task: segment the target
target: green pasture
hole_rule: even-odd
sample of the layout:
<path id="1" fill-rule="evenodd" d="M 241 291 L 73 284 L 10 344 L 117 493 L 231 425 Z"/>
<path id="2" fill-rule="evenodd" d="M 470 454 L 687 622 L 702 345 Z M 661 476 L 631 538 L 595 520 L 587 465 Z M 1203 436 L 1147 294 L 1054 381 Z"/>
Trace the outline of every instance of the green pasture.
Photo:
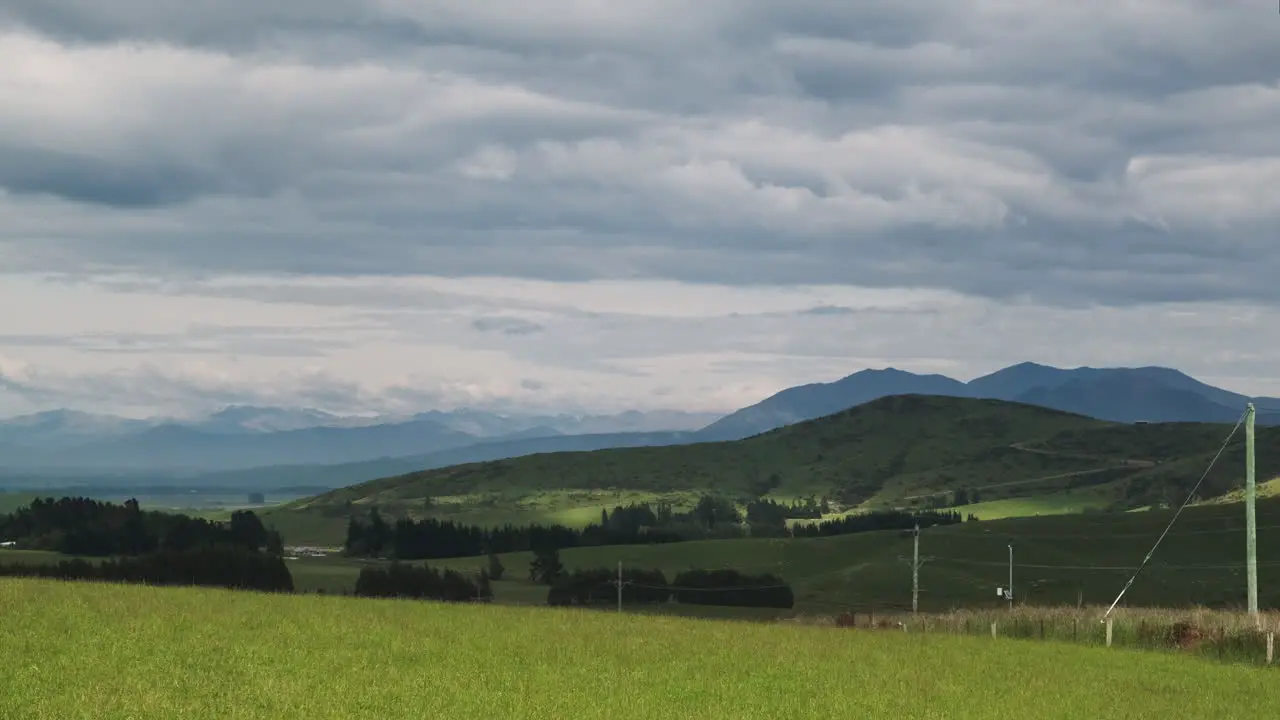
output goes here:
<path id="1" fill-rule="evenodd" d="M 36 720 L 139 720 L 181 718 L 309 718 L 600 718 L 604 719 L 903 718 L 1266 718 L 1280 715 L 1274 670 L 1211 663 L 1175 655 L 1025 641 L 896 632 L 861 632 L 788 624 L 759 624 L 551 609 L 444 605 L 420 602 L 0 579 L 0 601 L 8 614 L 0 638 L 7 660 L 0 674 L 0 716 Z"/>

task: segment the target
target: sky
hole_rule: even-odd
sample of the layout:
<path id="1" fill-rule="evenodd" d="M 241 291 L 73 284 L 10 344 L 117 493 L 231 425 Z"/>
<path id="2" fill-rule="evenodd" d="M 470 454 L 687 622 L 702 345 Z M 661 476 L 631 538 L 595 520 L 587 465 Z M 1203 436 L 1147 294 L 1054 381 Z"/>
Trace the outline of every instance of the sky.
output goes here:
<path id="1" fill-rule="evenodd" d="M 833 380 L 869 366 L 942 373 L 965 380 L 1026 359 L 1064 367 L 1166 365 L 1247 395 L 1280 394 L 1280 18 L 1273 4 L 1239 0 L 733 0 L 539 0 L 187 0 L 0 0 L 0 416 L 59 406 L 132 415 L 191 413 L 235 403 L 311 406 L 338 412 L 396 412 L 473 407 L 507 411 L 734 410 L 794 384 Z"/>

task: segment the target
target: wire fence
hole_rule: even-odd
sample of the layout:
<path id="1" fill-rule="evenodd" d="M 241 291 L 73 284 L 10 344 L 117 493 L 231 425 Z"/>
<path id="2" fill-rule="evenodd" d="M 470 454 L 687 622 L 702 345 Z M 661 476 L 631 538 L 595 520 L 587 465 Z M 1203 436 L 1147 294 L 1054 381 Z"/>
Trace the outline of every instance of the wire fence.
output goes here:
<path id="1" fill-rule="evenodd" d="M 1033 607 L 1022 606 L 1007 610 L 961 610 L 948 613 L 911 613 L 909 609 L 880 607 L 848 608 L 836 614 L 799 614 L 785 621 L 799 624 L 854 629 L 981 636 L 994 638 L 1032 639 L 1094 646 L 1179 652 L 1218 660 L 1276 667 L 1275 637 L 1280 627 L 1280 611 L 1264 613 L 1255 618 L 1247 613 L 1203 609 L 1174 610 L 1153 608 L 1118 608 L 1104 620 L 1106 606 L 1077 608 Z"/>

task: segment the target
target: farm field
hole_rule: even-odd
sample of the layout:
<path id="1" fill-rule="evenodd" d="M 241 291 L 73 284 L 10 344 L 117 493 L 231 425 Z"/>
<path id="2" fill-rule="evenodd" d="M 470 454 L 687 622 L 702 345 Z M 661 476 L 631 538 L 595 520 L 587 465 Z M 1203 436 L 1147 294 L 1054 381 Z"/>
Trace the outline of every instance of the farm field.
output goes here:
<path id="1" fill-rule="evenodd" d="M 546 609 L 438 605 L 424 602 L 258 594 L 189 588 L 173 589 L 0 579 L 0 603 L 11 610 L 0 636 L 7 657 L 22 657 L 0 673 L 0 716 L 39 719 L 208 717 L 259 718 L 445 717 L 558 718 L 984 718 L 1014 715 L 1042 718 L 1219 718 L 1226 708 L 1248 708 L 1248 717 L 1276 717 L 1280 709 L 1273 670 L 1211 663 L 1177 655 L 1012 640 L 891 632 L 858 632 L 783 624 L 757 624 Z"/>
<path id="2" fill-rule="evenodd" d="M 1107 604 L 1114 598 L 1173 515 L 1169 510 L 1144 512 L 1014 518 L 929 528 L 921 534 L 921 556 L 929 560 L 920 571 L 921 608 L 936 610 L 1000 606 L 993 589 L 1007 585 L 1008 545 L 1014 544 L 1015 585 L 1020 600 L 1035 604 Z M 567 569 L 612 568 L 621 560 L 626 566 L 661 569 L 669 578 L 688 568 L 732 568 L 751 573 L 773 572 L 792 584 L 800 612 L 834 612 L 844 608 L 909 607 L 911 538 L 894 530 L 817 538 L 716 540 L 655 545 L 570 548 L 559 553 Z M 1242 602 L 1244 589 L 1242 504 L 1193 507 L 1185 511 L 1126 598 L 1128 604 L 1161 606 L 1218 605 Z M 1259 598 L 1264 607 L 1280 607 L 1280 498 L 1258 502 Z M 330 556 L 289 562 L 298 588 L 340 592 L 353 586 L 362 561 Z M 495 585 L 495 601 L 504 602 L 514 596 L 525 602 L 530 593 L 519 589 L 532 557 L 529 553 L 501 554 L 507 580 Z M 485 565 L 484 558 L 454 558 L 430 561 L 431 565 L 475 572 Z"/>
<path id="3" fill-rule="evenodd" d="M 1171 510 L 1011 518 L 928 528 L 921 533 L 920 608 L 931 611 L 1001 607 L 994 588 L 1007 586 L 1009 544 L 1014 546 L 1015 587 L 1019 602 L 1042 605 L 1110 604 L 1172 516 Z M 912 538 L 894 530 L 819 538 L 710 540 L 667 544 L 568 548 L 559 553 L 566 569 L 615 568 L 619 560 L 629 567 L 661 569 L 669 579 L 689 568 L 731 568 L 750 573 L 774 573 L 793 585 L 798 613 L 835 613 L 848 609 L 900 609 L 910 607 Z M 1223 606 L 1242 602 L 1244 595 L 1243 506 L 1217 504 L 1187 508 L 1125 599 L 1133 606 Z M 352 591 L 360 568 L 376 561 L 331 555 L 311 558 L 305 554 L 287 561 L 297 591 L 339 593 Z M 1258 502 L 1259 599 L 1264 607 L 1280 607 L 1280 497 Z M 545 604 L 546 588 L 526 581 L 531 553 L 507 553 L 499 556 L 507 572 L 494 586 L 495 602 L 502 604 Z M 0 549 L 0 562 L 56 562 L 62 555 Z M 483 557 L 430 560 L 432 566 L 477 572 L 487 564 Z M 655 611 L 691 611 L 671 604 Z"/>
<path id="4" fill-rule="evenodd" d="M 137 493 L 117 492 L 104 493 L 96 492 L 91 488 L 55 488 L 50 490 L 30 491 L 0 492 L 0 514 L 6 514 L 28 505 L 37 498 L 88 497 L 105 502 L 119 504 L 134 498 L 143 509 L 174 512 L 214 519 L 226 519 L 234 509 L 251 509 L 258 513 L 298 497 L 294 495 L 276 494 L 263 504 L 249 504 L 244 493 L 179 492 L 155 494 L 142 491 Z"/>
<path id="5" fill-rule="evenodd" d="M 988 520 L 1045 515 L 1080 514 L 1092 510 L 1100 510 L 1106 507 L 1109 502 L 1105 495 L 1090 489 L 1083 489 L 1023 497 L 1019 497 L 975 503 L 954 508 L 966 515 L 973 514 L 981 520 Z"/>

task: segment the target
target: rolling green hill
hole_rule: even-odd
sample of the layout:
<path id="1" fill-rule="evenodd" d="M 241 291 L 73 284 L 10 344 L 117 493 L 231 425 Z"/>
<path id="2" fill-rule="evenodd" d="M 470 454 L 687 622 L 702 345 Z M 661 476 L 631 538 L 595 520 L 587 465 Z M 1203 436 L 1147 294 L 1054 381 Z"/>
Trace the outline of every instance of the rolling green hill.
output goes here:
<path id="1" fill-rule="evenodd" d="M 990 400 L 911 395 L 885 398 L 829 416 L 738 441 L 538 455 L 457 466 L 380 479 L 282 505 L 264 514 L 292 542 L 339 542 L 347 516 L 374 506 L 393 516 L 439 516 L 477 523 L 554 521 L 581 525 L 597 518 L 601 507 L 638 500 L 664 498 L 680 506 L 706 491 L 742 498 L 825 496 L 844 509 L 946 506 L 956 490 L 977 490 L 983 502 L 1021 498 L 1058 498 L 1071 509 L 1156 505 L 1186 495 L 1226 437 L 1231 427 L 1208 424 L 1120 425 L 1029 405 Z M 1242 432 L 1204 485 L 1204 498 L 1222 494 L 1237 486 L 1243 469 Z M 1259 478 L 1272 477 L 1280 465 L 1280 427 L 1259 429 Z"/>

